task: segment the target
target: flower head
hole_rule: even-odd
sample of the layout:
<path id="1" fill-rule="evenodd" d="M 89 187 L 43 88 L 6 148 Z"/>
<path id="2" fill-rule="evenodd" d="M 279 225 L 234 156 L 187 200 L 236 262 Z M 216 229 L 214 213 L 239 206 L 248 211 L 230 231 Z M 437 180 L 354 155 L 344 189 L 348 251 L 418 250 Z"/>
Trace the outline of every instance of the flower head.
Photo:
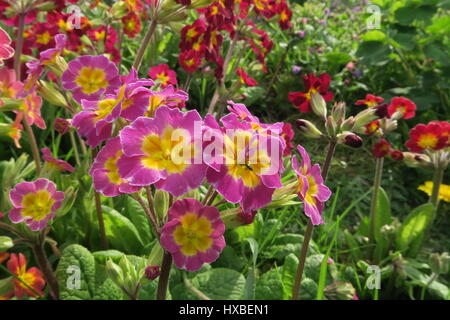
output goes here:
<path id="1" fill-rule="evenodd" d="M 140 117 L 120 131 L 120 139 L 124 153 L 117 163 L 119 169 L 118 173 L 132 185 L 137 186 L 146 186 L 155 183 L 155 187 L 169 192 L 175 196 L 179 196 L 186 193 L 191 189 L 195 189 L 201 184 L 205 176 L 206 166 L 197 158 L 201 155 L 198 144 L 201 138 L 194 131 L 197 125 L 201 126 L 202 120 L 198 112 L 194 110 L 184 113 L 177 109 L 171 109 L 165 106 L 157 109 L 153 118 Z"/>
<path id="2" fill-rule="evenodd" d="M 358 100 L 355 104 L 359 106 L 360 105 L 365 105 L 370 108 L 370 107 L 374 107 L 378 105 L 385 100 L 381 97 L 376 96 L 371 94 L 367 94 L 365 99 L 361 100 Z"/>
<path id="3" fill-rule="evenodd" d="M 135 12 L 131 12 L 122 18 L 123 28 L 124 33 L 129 37 L 132 38 L 136 37 L 142 30 L 142 23 L 140 17 Z"/>
<path id="4" fill-rule="evenodd" d="M 390 153 L 391 149 L 391 145 L 388 141 L 383 138 L 381 140 L 374 145 L 372 149 L 372 153 L 375 158 L 381 158 L 385 156 Z"/>
<path id="5" fill-rule="evenodd" d="M 104 56 L 92 56 L 86 55 L 77 58 L 69 62 L 67 70 L 62 74 L 62 81 L 64 89 L 72 91 L 74 99 L 81 104 L 81 99 L 92 100 L 97 100 L 104 94 L 112 94 L 121 84 L 116 65 Z"/>
<path id="6" fill-rule="evenodd" d="M 165 250 L 171 253 L 175 264 L 178 268 L 190 271 L 195 271 L 201 268 L 204 263 L 212 263 L 218 258 L 225 245 L 225 241 L 223 235 L 225 227 L 218 210 L 214 207 L 208 206 L 204 206 L 198 201 L 194 199 L 181 199 L 174 202 L 168 213 L 168 221 L 163 227 L 161 231 L 161 244 Z"/>
<path id="7" fill-rule="evenodd" d="M 283 129 L 281 133 L 282 138 L 283 137 L 286 146 L 285 150 L 284 148 L 283 156 L 289 156 L 291 153 L 291 151 L 294 147 L 292 143 L 293 137 L 294 139 L 294 132 L 290 123 L 283 123 Z"/>
<path id="8" fill-rule="evenodd" d="M 49 148 L 42 148 L 41 151 L 43 155 L 42 159 L 51 167 L 63 172 L 66 171 L 70 172 L 74 172 L 75 170 L 70 164 L 63 160 L 60 160 L 53 157 Z"/>
<path id="9" fill-rule="evenodd" d="M 443 200 L 446 202 L 450 202 L 450 187 L 449 185 L 441 184 L 439 188 L 438 196 L 439 200 Z M 425 192 L 427 195 L 431 196 L 433 188 L 433 182 L 431 181 L 426 181 L 424 184 L 419 186 L 418 190 Z"/>
<path id="10" fill-rule="evenodd" d="M 292 157 L 292 166 L 297 174 L 298 179 L 297 192 L 299 198 L 303 201 L 305 214 L 310 218 L 313 225 L 323 224 L 324 222 L 321 216 L 324 202 L 328 200 L 332 194 L 329 188 L 324 183 L 321 173 L 320 167 L 317 163 L 311 166 L 311 162 L 308 154 L 304 148 L 300 144 L 297 148 L 302 158 L 300 166 L 296 157 Z"/>
<path id="11" fill-rule="evenodd" d="M 406 98 L 402 97 L 394 97 L 391 101 L 389 107 L 388 106 L 389 117 L 391 117 L 395 114 L 398 114 L 398 118 L 402 118 L 407 119 L 411 118 L 415 116 L 416 106 L 412 101 Z"/>
<path id="12" fill-rule="evenodd" d="M 448 127 L 436 122 L 431 122 L 427 125 L 419 124 L 410 130 L 409 134 L 410 138 L 405 144 L 408 149 L 412 152 L 420 153 L 427 149 L 434 150 L 438 150 L 442 149 L 448 145 Z"/>
<path id="13" fill-rule="evenodd" d="M 0 29 L 0 66 L 1 68 L 4 64 L 3 60 L 6 60 L 10 58 L 14 55 L 14 50 L 11 46 L 11 39 L 7 32 L 1 28 Z"/>
<path id="14" fill-rule="evenodd" d="M 380 122 L 379 120 L 375 120 L 365 125 L 365 129 L 364 133 L 368 135 L 371 135 L 377 132 L 380 127 Z"/>
<path id="15" fill-rule="evenodd" d="M 27 269 L 27 262 L 24 255 L 20 252 L 19 255 L 12 253 L 10 259 L 7 264 L 8 270 L 21 280 L 15 279 L 13 280 L 14 290 L 14 295 L 19 299 L 26 295 L 30 297 L 37 297 L 37 293 L 42 296 L 44 295 L 42 291 L 45 286 L 45 281 L 42 273 L 38 268 L 34 267 Z M 33 290 L 29 289 L 32 288 Z"/>
<path id="16" fill-rule="evenodd" d="M 37 95 L 34 90 L 24 98 L 23 102 L 19 108 L 23 113 L 28 124 L 30 125 L 34 124 L 41 129 L 45 129 L 46 125 L 41 115 L 42 99 L 41 97 Z"/>
<path id="17" fill-rule="evenodd" d="M 289 92 L 288 98 L 294 105 L 298 107 L 301 112 L 308 112 L 312 111 L 311 106 L 311 98 L 312 94 L 319 93 L 324 99 L 327 103 L 333 99 L 333 93 L 328 91 L 331 78 L 327 73 L 322 73 L 319 77 L 315 77 L 312 73 L 304 77 L 305 92 Z"/>
<path id="18" fill-rule="evenodd" d="M 23 182 L 16 185 L 10 192 L 10 200 L 14 208 L 9 213 L 10 220 L 14 223 L 24 222 L 34 231 L 43 229 L 49 220 L 55 216 L 55 212 L 61 205 L 62 201 L 64 198 L 64 193 L 56 190 L 56 184 L 47 179 L 41 178 L 31 182 Z"/>
<path id="19" fill-rule="evenodd" d="M 167 64 L 162 64 L 155 66 L 151 67 L 148 73 L 148 76 L 158 83 L 160 83 L 162 88 L 164 88 L 168 86 L 169 85 L 177 85 L 177 82 L 176 75 L 175 71 L 171 70 Z"/>
<path id="20" fill-rule="evenodd" d="M 244 84 L 249 87 L 255 86 L 257 85 L 257 81 L 249 76 L 248 75 L 243 68 L 237 68 L 236 70 L 236 74 L 239 76 L 241 84 Z"/>
<path id="21" fill-rule="evenodd" d="M 116 137 L 109 140 L 97 155 L 89 172 L 93 179 L 94 186 L 96 190 L 106 196 L 113 197 L 121 194 L 137 192 L 141 187 L 132 186 L 124 179 L 120 176 L 117 162 L 123 153 L 119 137 Z"/>

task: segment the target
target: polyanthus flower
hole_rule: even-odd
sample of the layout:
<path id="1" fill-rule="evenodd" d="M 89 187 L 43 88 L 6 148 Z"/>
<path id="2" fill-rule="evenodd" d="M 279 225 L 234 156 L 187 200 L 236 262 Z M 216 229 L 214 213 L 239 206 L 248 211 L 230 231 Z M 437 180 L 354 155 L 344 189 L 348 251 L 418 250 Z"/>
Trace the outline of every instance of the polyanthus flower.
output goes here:
<path id="1" fill-rule="evenodd" d="M 442 136 L 447 137 L 447 142 L 446 146 L 450 146 L 450 122 L 444 121 L 432 121 L 428 124 L 436 124 L 440 126 L 441 128 L 441 134 Z"/>
<path id="2" fill-rule="evenodd" d="M 174 202 L 168 213 L 168 221 L 162 228 L 160 241 L 163 248 L 171 253 L 175 264 L 178 268 L 193 271 L 199 270 L 204 263 L 213 263 L 219 256 L 226 244 L 223 236 L 225 227 L 219 212 L 215 207 L 209 206 L 204 206 L 198 201 L 194 199 L 181 199 Z"/>
<path id="3" fill-rule="evenodd" d="M 5 68 L 0 69 L 0 97 L 9 98 L 16 98 L 23 88 L 23 84 L 19 81 L 16 80 L 16 75 L 14 70 L 13 69 L 9 69 L 5 67 Z"/>
<path id="4" fill-rule="evenodd" d="M 279 15 L 279 23 L 280 27 L 284 30 L 290 29 L 292 25 L 291 22 L 292 12 L 285 1 L 282 1 L 278 4 L 277 8 L 277 12 Z"/>
<path id="5" fill-rule="evenodd" d="M 365 99 L 361 100 L 357 100 L 357 101 L 355 104 L 359 106 L 360 105 L 365 105 L 370 108 L 370 107 L 374 107 L 384 101 L 384 98 L 376 96 L 371 94 L 367 94 Z"/>
<path id="6" fill-rule="evenodd" d="M 27 269 L 27 262 L 25 256 L 21 253 L 17 254 L 13 253 L 10 259 L 7 264 L 8 270 L 21 280 L 15 279 L 13 280 L 14 290 L 14 294 L 17 298 L 21 299 L 25 294 L 29 297 L 38 297 L 37 293 L 42 296 L 44 295 L 42 290 L 44 289 L 45 285 L 45 281 L 42 273 L 38 268 L 34 267 Z M 32 288 L 33 290 L 29 289 Z"/>
<path id="7" fill-rule="evenodd" d="M 62 75 L 62 81 L 64 89 L 72 91 L 73 97 L 77 102 L 81 102 L 82 99 L 91 100 L 97 100 L 104 94 L 111 94 L 121 85 L 118 70 L 116 65 L 104 56 L 92 56 L 86 55 L 77 58 L 69 62 L 67 70 Z"/>
<path id="8" fill-rule="evenodd" d="M 406 98 L 402 97 L 394 97 L 391 101 L 389 107 L 388 106 L 389 117 L 392 117 L 395 113 L 399 113 L 399 118 L 409 119 L 415 116 L 416 106 L 412 101 Z"/>
<path id="9" fill-rule="evenodd" d="M 450 202 L 450 185 L 441 184 L 440 183 L 438 196 L 439 200 L 443 200 L 446 202 Z M 426 181 L 424 184 L 419 186 L 418 190 L 425 192 L 427 195 L 431 196 L 433 188 L 433 182 L 431 181 Z"/>
<path id="10" fill-rule="evenodd" d="M 132 186 L 124 179 L 120 176 L 117 162 L 123 153 L 119 137 L 116 137 L 109 140 L 98 154 L 89 172 L 93 179 L 94 186 L 96 190 L 106 196 L 111 197 L 126 193 L 133 193 L 138 191 L 141 187 Z"/>
<path id="11" fill-rule="evenodd" d="M 123 28 L 124 33 L 129 37 L 132 38 L 136 37 L 142 30 L 142 23 L 140 17 L 135 12 L 131 12 L 122 18 Z"/>
<path id="12" fill-rule="evenodd" d="M 212 147 L 211 157 L 205 152 L 204 157 L 205 161 L 210 167 L 207 172 L 207 180 L 227 201 L 240 204 L 244 211 L 256 210 L 270 203 L 274 190 L 281 187 L 280 174 L 283 168 L 281 159 L 285 141 L 278 135 L 270 131 L 254 130 L 250 122 L 240 122 L 235 114 L 231 113 L 220 120 L 225 127 L 221 128 L 211 115 L 206 115 L 204 131 L 206 136 L 216 138 L 212 144 L 205 147 L 205 151 Z"/>
<path id="13" fill-rule="evenodd" d="M 292 157 L 292 166 L 298 177 L 297 194 L 304 204 L 305 215 L 309 217 L 313 225 L 323 224 L 324 222 L 321 216 L 324 204 L 330 197 L 332 193 L 329 188 L 325 185 L 321 174 L 321 170 L 319 164 L 315 164 L 311 167 L 311 162 L 308 154 L 304 148 L 299 145 L 297 148 L 302 158 L 302 161 L 299 167 L 297 157 Z"/>
<path id="14" fill-rule="evenodd" d="M 40 53 L 40 63 L 43 65 L 48 65 L 55 64 L 57 59 L 59 55 L 60 56 L 64 49 L 67 43 L 67 36 L 64 34 L 57 34 L 55 37 L 55 47 L 53 48 L 48 49 Z"/>
<path id="15" fill-rule="evenodd" d="M 6 60 L 10 58 L 14 55 L 14 50 L 11 46 L 11 39 L 6 31 L 4 30 L 0 27 L 0 66 L 1 68 L 4 64 L 3 60 Z"/>
<path id="16" fill-rule="evenodd" d="M 365 131 L 364 133 L 368 135 L 372 135 L 373 134 L 380 128 L 380 124 L 379 120 L 376 120 L 369 123 L 364 126 L 365 127 Z"/>
<path id="17" fill-rule="evenodd" d="M 54 126 L 55 130 L 60 134 L 63 135 L 69 131 L 71 127 L 70 121 L 67 120 L 63 118 L 56 118 L 54 122 Z"/>
<path id="18" fill-rule="evenodd" d="M 21 148 L 20 141 L 22 130 L 23 128 L 21 122 L 23 118 L 23 114 L 20 112 L 16 114 L 16 118 L 14 122 L 9 124 L 4 123 L 0 123 L 0 134 L 4 134 L 10 137 L 14 141 L 15 145 L 17 148 Z"/>
<path id="19" fill-rule="evenodd" d="M 283 153 L 283 156 L 289 156 L 291 153 L 291 149 L 295 148 L 294 147 L 292 143 L 292 141 L 294 137 L 294 132 L 290 123 L 284 123 L 283 125 L 283 129 L 281 133 L 281 136 L 284 140 L 286 146 Z"/>
<path id="20" fill-rule="evenodd" d="M 447 146 L 448 142 L 448 132 L 444 129 L 447 127 L 435 122 L 431 122 L 427 125 L 421 124 L 417 124 L 414 128 L 410 130 L 409 134 L 410 138 L 404 145 L 412 152 L 420 153 L 427 149 L 436 150 L 442 149 Z"/>
<path id="21" fill-rule="evenodd" d="M 41 151 L 43 155 L 42 159 L 47 163 L 47 165 L 60 171 L 65 172 L 63 171 L 73 172 L 75 171 L 74 167 L 73 167 L 68 163 L 66 161 L 57 159 L 52 156 L 50 149 L 46 148 L 42 148 Z"/>
<path id="22" fill-rule="evenodd" d="M 62 201 L 64 198 L 64 193 L 56 190 L 56 184 L 47 179 L 41 178 L 31 182 L 23 182 L 16 185 L 10 192 L 10 200 L 14 208 L 10 211 L 9 216 L 10 220 L 14 223 L 24 222 L 34 231 L 44 229 L 49 219 L 55 217 L 55 212 L 61 205 Z"/>
<path id="23" fill-rule="evenodd" d="M 381 158 L 387 155 L 391 150 L 391 145 L 388 141 L 383 138 L 381 140 L 374 145 L 372 149 L 372 153 L 375 158 Z"/>
<path id="24" fill-rule="evenodd" d="M 120 139 L 124 153 L 117 163 L 119 169 L 118 173 L 132 185 L 143 186 L 154 184 L 156 188 L 169 192 L 175 196 L 179 196 L 186 193 L 191 189 L 197 188 L 202 182 L 205 176 L 206 167 L 201 161 L 201 154 L 199 144 L 202 137 L 194 133 L 196 126 L 201 126 L 202 120 L 198 112 L 194 110 L 184 113 L 177 109 L 171 109 L 165 106 L 157 109 L 153 118 L 140 117 L 120 131 Z"/>
<path id="25" fill-rule="evenodd" d="M 158 83 L 160 83 L 163 89 L 169 85 L 176 85 L 177 83 L 176 75 L 175 71 L 171 70 L 167 64 L 162 64 L 155 66 L 151 67 L 148 73 L 148 76 L 152 79 Z"/>
<path id="26" fill-rule="evenodd" d="M 187 72 L 195 72 L 197 69 L 201 64 L 201 55 L 200 55 L 193 50 L 187 50 L 189 51 L 184 51 L 179 54 L 179 62 L 182 68 Z"/>
<path id="27" fill-rule="evenodd" d="M 46 125 L 41 115 L 42 99 L 41 97 L 37 95 L 35 91 L 33 91 L 26 96 L 23 102 L 19 108 L 23 113 L 28 124 L 30 125 L 34 124 L 41 129 L 45 129 Z"/>
<path id="28" fill-rule="evenodd" d="M 244 84 L 249 87 L 255 86 L 257 85 L 257 81 L 254 79 L 248 76 L 248 75 L 244 70 L 243 68 L 237 68 L 236 70 L 236 74 L 239 76 L 241 84 Z"/>
<path id="29" fill-rule="evenodd" d="M 331 78 L 327 73 L 322 73 L 317 79 L 312 73 L 304 77 L 305 92 L 289 92 L 288 97 L 289 101 L 299 108 L 300 112 L 308 112 L 312 111 L 311 104 L 311 95 L 314 94 L 319 93 L 324 99 L 327 103 L 333 99 L 333 93 L 328 91 Z"/>

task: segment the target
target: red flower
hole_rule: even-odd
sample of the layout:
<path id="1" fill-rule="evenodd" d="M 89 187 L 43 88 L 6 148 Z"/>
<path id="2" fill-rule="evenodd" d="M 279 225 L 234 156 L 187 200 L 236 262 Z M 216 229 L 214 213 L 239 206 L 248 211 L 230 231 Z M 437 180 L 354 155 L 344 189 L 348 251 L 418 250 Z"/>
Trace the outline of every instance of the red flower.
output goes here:
<path id="1" fill-rule="evenodd" d="M 164 88 L 168 86 L 169 85 L 176 85 L 177 83 L 176 75 L 175 71 L 171 70 L 167 64 L 159 64 L 161 65 L 151 67 L 148 73 L 148 76 L 152 79 L 156 81 L 159 81 L 162 87 Z"/>
<path id="2" fill-rule="evenodd" d="M 182 51 L 192 50 L 195 43 L 201 43 L 205 33 L 207 29 L 205 22 L 201 19 L 197 19 L 190 25 L 186 25 L 181 31 L 181 41 L 179 46 Z"/>
<path id="3" fill-rule="evenodd" d="M 428 124 L 436 124 L 440 126 L 441 126 L 442 131 L 442 135 L 447 137 L 447 142 L 446 146 L 450 146 L 450 123 L 445 121 L 432 121 Z"/>
<path id="4" fill-rule="evenodd" d="M 398 150 L 394 150 L 390 152 L 390 155 L 393 160 L 399 160 L 397 161 L 403 160 L 404 156 L 402 151 Z"/>
<path id="5" fill-rule="evenodd" d="M 365 99 L 363 100 L 359 100 L 354 104 L 359 105 L 365 105 L 368 107 L 373 107 L 379 104 L 385 100 L 381 97 L 376 96 L 371 94 L 367 94 Z"/>
<path id="6" fill-rule="evenodd" d="M 194 50 L 190 50 L 188 51 L 184 51 L 180 53 L 179 58 L 179 62 L 182 68 L 187 72 L 194 72 L 200 66 L 201 62 L 201 56 L 197 55 Z"/>
<path id="7" fill-rule="evenodd" d="M 284 123 L 283 126 L 282 132 L 281 133 L 281 137 L 283 138 L 286 145 L 286 148 L 284 149 L 283 156 L 288 156 L 291 154 L 291 150 L 294 148 L 294 144 L 293 146 L 292 141 L 294 137 L 294 132 L 292 128 L 292 125 L 288 123 Z"/>
<path id="8" fill-rule="evenodd" d="M 394 113 L 399 112 L 402 118 L 407 119 L 411 118 L 415 116 L 416 106 L 412 101 L 406 98 L 402 97 L 394 97 L 391 101 L 391 102 L 388 108 L 389 116 L 391 118 Z"/>
<path id="9" fill-rule="evenodd" d="M 11 254 L 11 257 L 7 264 L 8 269 L 17 277 L 23 282 L 16 279 L 13 280 L 14 288 L 14 294 L 18 299 L 22 298 L 25 294 L 30 297 L 37 297 L 36 292 L 40 294 L 40 295 L 44 295 L 42 291 L 45 286 L 45 281 L 41 272 L 38 268 L 34 267 L 27 270 L 27 263 L 25 257 L 21 252 L 19 255 Z M 27 287 L 33 288 L 35 292 L 34 292 Z M 27 285 L 26 287 L 22 282 L 26 283 Z"/>
<path id="10" fill-rule="evenodd" d="M 240 78 L 241 84 L 244 84 L 250 87 L 255 86 L 257 85 L 257 81 L 254 79 L 248 76 L 248 75 L 244 70 L 243 68 L 238 68 L 236 69 L 236 73 Z"/>
<path id="11" fill-rule="evenodd" d="M 377 158 L 381 158 L 387 155 L 391 150 L 391 145 L 388 141 L 383 138 L 377 143 L 373 146 L 372 152 L 374 157 Z"/>
<path id="12" fill-rule="evenodd" d="M 128 37 L 133 38 L 142 31 L 142 23 L 138 15 L 134 12 L 131 12 L 122 18 L 123 28 L 124 32 Z"/>
<path id="13" fill-rule="evenodd" d="M 279 15 L 279 23 L 280 27 L 284 30 L 290 29 L 292 25 L 291 22 L 292 13 L 291 9 L 290 11 L 286 2 L 283 1 L 278 5 L 277 12 Z"/>
<path id="14" fill-rule="evenodd" d="M 366 129 L 364 133 L 368 135 L 372 135 L 373 134 L 380 128 L 380 124 L 379 120 L 376 120 L 371 122 L 366 125 L 365 124 L 365 129 Z"/>
<path id="15" fill-rule="evenodd" d="M 412 129 L 409 133 L 410 139 L 404 145 L 412 152 L 420 153 L 426 149 L 440 150 L 448 145 L 448 127 L 436 122 L 431 122 L 427 125 L 419 124 Z"/>
<path id="16" fill-rule="evenodd" d="M 311 72 L 308 76 L 304 76 L 304 80 L 305 92 L 289 92 L 288 98 L 295 106 L 299 107 L 301 112 L 308 112 L 312 111 L 310 103 L 311 98 L 311 94 L 315 93 L 319 93 L 323 97 L 326 102 L 333 100 L 333 92 L 328 91 L 331 78 L 327 73 L 322 73 L 317 79 Z"/>

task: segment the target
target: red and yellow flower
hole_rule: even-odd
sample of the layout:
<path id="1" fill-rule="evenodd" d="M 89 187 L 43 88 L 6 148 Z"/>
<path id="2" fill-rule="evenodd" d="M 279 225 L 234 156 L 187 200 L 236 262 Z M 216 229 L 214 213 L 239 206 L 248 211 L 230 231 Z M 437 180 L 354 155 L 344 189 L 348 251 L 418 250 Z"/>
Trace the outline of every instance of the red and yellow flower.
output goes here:
<path id="1" fill-rule="evenodd" d="M 43 290 L 45 286 L 45 281 L 42 273 L 38 268 L 34 267 L 27 269 L 27 262 L 25 257 L 21 252 L 19 255 L 12 253 L 10 259 L 7 264 L 8 270 L 21 280 L 15 279 L 13 280 L 14 290 L 14 295 L 21 300 L 25 295 L 29 297 L 38 297 L 38 295 L 44 296 Z M 33 290 L 29 289 L 32 288 Z"/>
<path id="2" fill-rule="evenodd" d="M 360 105 L 365 105 L 370 108 L 370 107 L 374 107 L 378 105 L 385 100 L 384 99 L 384 98 L 376 96 L 371 94 L 367 94 L 365 99 L 361 100 L 357 100 L 357 101 L 355 104 L 359 106 Z"/>
<path id="3" fill-rule="evenodd" d="M 448 122 L 431 122 L 427 125 L 419 124 L 412 129 L 409 133 L 410 139 L 404 145 L 412 152 L 420 153 L 426 150 L 439 150 L 444 148 L 449 145 L 449 135 Z"/>
<path id="4" fill-rule="evenodd" d="M 312 73 L 304 76 L 304 80 L 305 92 L 289 92 L 288 98 L 294 105 L 298 107 L 301 112 L 308 112 L 312 111 L 311 104 L 311 95 L 319 93 L 324 99 L 327 103 L 333 99 L 333 92 L 328 91 L 331 79 L 327 73 L 322 73 L 319 77 L 315 77 Z"/>
<path id="5" fill-rule="evenodd" d="M 388 109 L 389 117 L 402 118 L 407 119 L 411 118 L 415 116 L 416 106 L 412 101 L 406 98 L 402 97 L 394 97 L 391 101 L 389 106 Z M 393 115 L 396 114 L 396 116 Z"/>

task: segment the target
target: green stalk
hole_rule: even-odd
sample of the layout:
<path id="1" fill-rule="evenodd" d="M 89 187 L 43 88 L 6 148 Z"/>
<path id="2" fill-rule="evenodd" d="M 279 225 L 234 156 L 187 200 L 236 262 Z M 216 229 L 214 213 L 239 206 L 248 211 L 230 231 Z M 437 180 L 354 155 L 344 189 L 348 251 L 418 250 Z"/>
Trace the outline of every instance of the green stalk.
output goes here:
<path id="1" fill-rule="evenodd" d="M 437 210 L 439 202 L 439 193 L 440 185 L 442 184 L 444 172 L 444 168 L 440 167 L 439 167 L 435 169 L 433 180 L 433 186 L 432 193 L 430 197 L 429 202 L 433 204 L 435 207 L 437 213 Z"/>
<path id="2" fill-rule="evenodd" d="M 59 285 L 55 275 L 52 269 L 51 265 L 45 252 L 45 240 L 44 229 L 38 236 L 35 245 L 32 247 L 35 257 L 40 269 L 43 273 L 50 290 L 51 296 L 52 294 L 53 299 L 58 300 L 59 298 Z"/>
<path id="3" fill-rule="evenodd" d="M 376 218 L 377 203 L 379 191 L 381 184 L 382 175 L 384 160 L 383 156 L 382 158 L 377 158 L 376 163 L 375 175 L 373 187 L 373 191 L 372 195 L 370 212 L 369 225 L 369 244 L 373 244 L 375 240 Z"/>
<path id="4" fill-rule="evenodd" d="M 298 300 L 300 292 L 302 278 L 304 270 L 305 263 L 310 241 L 312 237 L 313 229 L 313 223 L 309 219 L 307 226 L 299 258 L 299 262 L 296 273 L 292 294 L 292 300 Z M 331 161 L 333 157 L 337 143 L 334 139 L 329 142 L 326 158 L 322 168 L 322 176 L 325 183 L 331 165 Z"/>
<path id="5" fill-rule="evenodd" d="M 153 19 L 147 32 L 145 35 L 140 47 L 135 58 L 133 65 L 137 72 L 138 71 L 141 65 L 143 58 L 145 52 L 156 29 L 157 25 L 157 23 L 155 19 Z"/>

